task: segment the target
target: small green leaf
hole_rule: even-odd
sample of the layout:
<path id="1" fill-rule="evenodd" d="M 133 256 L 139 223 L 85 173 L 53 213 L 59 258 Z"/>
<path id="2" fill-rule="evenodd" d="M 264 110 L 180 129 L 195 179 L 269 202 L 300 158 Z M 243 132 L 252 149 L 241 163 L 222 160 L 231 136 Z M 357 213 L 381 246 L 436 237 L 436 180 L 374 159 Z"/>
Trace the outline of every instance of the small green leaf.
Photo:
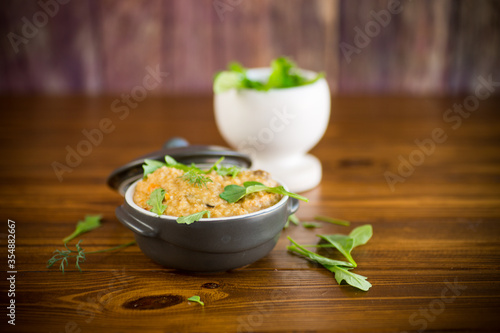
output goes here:
<path id="1" fill-rule="evenodd" d="M 215 76 L 213 88 L 216 94 L 222 93 L 228 91 L 232 89 L 238 89 L 243 87 L 243 83 L 244 75 L 238 72 L 226 71 L 222 71 Z"/>
<path id="2" fill-rule="evenodd" d="M 372 287 L 371 283 L 367 281 L 367 277 L 348 271 L 353 268 L 342 267 L 333 265 L 322 265 L 327 269 L 335 274 L 335 279 L 340 285 L 343 280 L 348 284 L 359 289 L 364 291 L 368 291 Z"/>
<path id="3" fill-rule="evenodd" d="M 353 248 L 362 245 L 366 244 L 371 238 L 373 234 L 373 230 L 371 225 L 367 224 L 353 229 L 349 235 L 354 240 L 353 244 Z"/>
<path id="4" fill-rule="evenodd" d="M 206 214 L 208 219 L 209 217 L 210 219 L 210 211 L 206 210 L 186 216 L 182 216 L 177 218 L 177 223 L 182 224 L 186 224 L 188 225 L 195 222 L 200 220 Z"/>
<path id="5" fill-rule="evenodd" d="M 67 243 L 73 239 L 81 234 L 92 230 L 97 228 L 101 226 L 101 215 L 87 215 L 84 220 L 77 223 L 75 231 L 70 235 L 63 239 L 63 243 Z"/>
<path id="6" fill-rule="evenodd" d="M 264 185 L 260 184 L 262 185 L 253 185 L 246 188 L 246 193 L 247 195 L 251 193 L 263 191 L 279 194 L 286 196 L 289 196 L 306 202 L 310 201 L 308 199 L 302 196 L 288 191 L 282 186 L 272 187 L 268 187 Z"/>
<path id="7" fill-rule="evenodd" d="M 203 303 L 200 299 L 200 296 L 196 295 L 191 297 L 190 297 L 186 300 L 193 302 L 199 303 L 200 305 L 204 306 L 204 301 Z"/>
<path id="8" fill-rule="evenodd" d="M 293 246 L 288 246 L 287 249 L 293 252 L 298 253 L 312 260 L 313 261 L 323 265 L 336 265 L 352 267 L 352 264 L 344 261 L 341 261 L 328 258 L 308 250 L 296 242 L 290 237 L 288 235 L 288 239 L 295 245 Z"/>
<path id="9" fill-rule="evenodd" d="M 208 171 L 206 171 L 207 174 L 213 171 L 215 171 L 219 170 L 219 166 L 221 162 L 225 159 L 223 155 L 222 157 L 219 158 L 212 166 Z"/>
<path id="10" fill-rule="evenodd" d="M 233 166 L 229 167 L 222 166 L 215 172 L 221 176 L 230 176 L 234 178 L 235 177 L 240 173 L 242 169 L 241 168 L 237 166 Z"/>
<path id="11" fill-rule="evenodd" d="M 372 226 L 368 224 L 356 228 L 352 230 L 349 236 L 345 235 L 336 234 L 332 235 L 319 235 L 317 236 L 326 241 L 330 244 L 336 248 L 356 267 L 357 265 L 350 253 L 355 247 L 366 244 L 372 236 Z"/>
<path id="12" fill-rule="evenodd" d="M 333 234 L 335 235 L 319 235 L 317 236 L 326 241 L 335 247 L 343 255 L 344 255 L 355 268 L 357 265 L 350 253 L 352 251 L 354 242 L 353 238 L 348 236 L 344 235 Z"/>
<path id="13" fill-rule="evenodd" d="M 288 222 L 289 221 L 296 225 L 299 225 L 299 221 L 300 222 L 296 215 L 295 214 L 291 214 L 288 218 Z"/>
<path id="14" fill-rule="evenodd" d="M 165 158 L 166 163 L 168 167 L 174 168 L 187 172 L 194 169 L 194 170 L 201 171 L 200 169 L 193 165 L 189 166 L 182 163 L 176 161 L 175 159 L 168 155 L 166 155 Z"/>
<path id="15" fill-rule="evenodd" d="M 246 195 L 246 188 L 242 186 L 236 185 L 232 184 L 234 185 L 229 185 L 224 188 L 224 192 L 219 195 L 220 197 L 230 203 L 232 203 L 236 202 Z"/>
<path id="16" fill-rule="evenodd" d="M 152 212 L 157 214 L 158 215 L 162 215 L 165 210 L 166 210 L 167 206 L 168 205 L 163 205 L 163 200 L 165 199 L 165 195 L 166 191 L 165 190 L 161 188 L 157 188 L 151 193 L 150 198 L 147 202 L 147 204 L 153 207 L 151 210 Z"/>
<path id="17" fill-rule="evenodd" d="M 236 62 L 231 62 L 228 66 L 229 70 L 233 72 L 241 73 L 242 74 L 246 74 L 246 70 L 240 63 Z"/>
<path id="18" fill-rule="evenodd" d="M 334 218 L 332 218 L 325 216 L 316 216 L 314 219 L 318 221 L 321 221 L 344 226 L 349 226 L 351 222 L 343 220 Z"/>
<path id="19" fill-rule="evenodd" d="M 304 228 L 320 228 L 322 227 L 321 224 L 313 222 L 303 222 L 302 225 Z"/>
<path id="20" fill-rule="evenodd" d="M 148 174 L 149 174 L 162 167 L 167 165 L 165 163 L 155 160 L 150 159 L 146 159 L 144 160 L 145 164 L 142 165 L 144 171 L 143 176 L 144 179 L 146 179 Z"/>
<path id="21" fill-rule="evenodd" d="M 168 155 L 165 155 L 164 159 L 165 159 L 167 166 L 171 167 L 172 166 L 177 165 L 178 163 L 174 158 Z"/>
<path id="22" fill-rule="evenodd" d="M 255 181 L 246 181 L 248 182 L 244 182 L 243 185 L 246 189 L 247 188 L 251 186 L 261 185 L 264 186 L 262 183 Z"/>
<path id="23" fill-rule="evenodd" d="M 224 188 L 224 192 L 220 194 L 220 197 L 230 203 L 236 202 L 245 196 L 252 193 L 263 191 L 289 196 L 294 198 L 308 202 L 308 199 L 304 197 L 294 193 L 286 191 L 283 186 L 271 187 L 266 186 L 258 182 L 252 181 L 250 182 L 245 182 L 244 186 L 234 185 L 229 185 Z"/>

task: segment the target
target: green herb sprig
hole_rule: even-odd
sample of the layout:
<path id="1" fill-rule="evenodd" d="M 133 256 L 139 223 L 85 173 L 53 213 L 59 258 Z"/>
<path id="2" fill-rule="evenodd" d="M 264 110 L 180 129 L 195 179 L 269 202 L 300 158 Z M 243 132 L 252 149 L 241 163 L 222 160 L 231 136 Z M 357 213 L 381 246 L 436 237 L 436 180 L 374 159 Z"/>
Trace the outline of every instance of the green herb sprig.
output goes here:
<path id="1" fill-rule="evenodd" d="M 67 243 L 81 234 L 88 232 L 101 226 L 101 215 L 87 215 L 84 220 L 77 223 L 75 231 L 70 235 L 66 237 L 62 240 L 63 243 Z"/>
<path id="2" fill-rule="evenodd" d="M 200 187 L 204 186 L 208 189 L 207 183 L 212 182 L 214 182 L 209 178 L 205 176 L 199 172 L 194 170 L 195 169 L 188 170 L 183 176 L 179 177 L 187 181 L 191 184 Z"/>
<path id="3" fill-rule="evenodd" d="M 250 181 L 252 182 L 245 182 L 243 185 L 245 186 L 233 185 L 229 185 L 225 187 L 223 193 L 220 194 L 220 197 L 230 203 L 234 203 L 241 199 L 245 196 L 256 192 L 265 191 L 278 194 L 285 195 L 307 202 L 308 202 L 308 199 L 304 197 L 294 193 L 285 190 L 284 186 L 270 187 L 266 186 L 259 182 Z"/>
<path id="4" fill-rule="evenodd" d="M 69 262 L 68 260 L 74 258 L 75 260 L 75 266 L 81 273 L 82 271 L 80 264 L 86 261 L 86 255 L 91 254 L 107 252 L 115 251 L 119 249 L 133 245 L 137 242 L 136 241 L 132 241 L 128 243 L 117 246 L 112 248 L 94 251 L 86 252 L 80 245 L 82 241 L 81 239 L 75 246 L 76 250 L 69 249 L 66 243 L 64 244 L 65 250 L 56 250 L 52 253 L 56 253 L 47 261 L 47 268 L 51 268 L 55 263 L 60 262 L 59 268 L 63 274 L 64 274 Z"/>
<path id="5" fill-rule="evenodd" d="M 366 277 L 349 271 L 358 266 L 352 257 L 351 252 L 355 247 L 366 244 L 372 236 L 373 232 L 371 225 L 365 225 L 353 229 L 349 235 L 318 235 L 322 240 L 326 241 L 326 244 L 315 245 L 311 246 L 307 245 L 300 245 L 290 237 L 287 238 L 294 244 L 287 247 L 289 251 L 297 253 L 311 260 L 320 264 L 331 272 L 335 274 L 335 279 L 340 284 L 343 280 L 348 284 L 361 290 L 366 291 L 370 289 L 372 285 L 368 282 Z M 306 249 L 306 247 L 335 247 L 349 262 L 333 260 Z"/>

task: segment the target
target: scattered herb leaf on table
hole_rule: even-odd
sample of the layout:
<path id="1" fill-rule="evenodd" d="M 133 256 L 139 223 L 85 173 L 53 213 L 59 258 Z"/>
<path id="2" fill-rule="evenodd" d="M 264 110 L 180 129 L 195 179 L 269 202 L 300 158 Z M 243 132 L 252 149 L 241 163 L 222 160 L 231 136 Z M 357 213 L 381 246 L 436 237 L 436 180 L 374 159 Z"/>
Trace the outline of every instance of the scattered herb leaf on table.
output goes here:
<path id="1" fill-rule="evenodd" d="M 373 234 L 373 230 L 371 225 L 363 225 L 352 230 L 349 235 L 317 235 L 328 244 L 313 245 L 310 247 L 334 247 L 350 261 L 346 262 L 331 259 L 318 254 L 306 249 L 305 246 L 300 245 L 290 237 L 287 238 L 294 244 L 287 247 L 289 251 L 297 253 L 311 260 L 320 264 L 330 271 L 335 274 L 335 279 L 340 284 L 343 280 L 350 285 L 364 291 L 370 290 L 371 285 L 364 276 L 351 272 L 350 269 L 358 266 L 351 255 L 352 249 L 358 246 L 366 244 Z"/>
<path id="2" fill-rule="evenodd" d="M 101 215 L 87 215 L 84 220 L 77 223 L 75 231 L 70 235 L 66 237 L 62 240 L 63 243 L 67 243 L 81 234 L 82 234 L 95 229 L 101 226 Z"/>
<path id="3" fill-rule="evenodd" d="M 201 301 L 200 296 L 196 295 L 191 297 L 190 297 L 186 300 L 198 303 L 203 306 L 204 306 L 204 302 Z"/>

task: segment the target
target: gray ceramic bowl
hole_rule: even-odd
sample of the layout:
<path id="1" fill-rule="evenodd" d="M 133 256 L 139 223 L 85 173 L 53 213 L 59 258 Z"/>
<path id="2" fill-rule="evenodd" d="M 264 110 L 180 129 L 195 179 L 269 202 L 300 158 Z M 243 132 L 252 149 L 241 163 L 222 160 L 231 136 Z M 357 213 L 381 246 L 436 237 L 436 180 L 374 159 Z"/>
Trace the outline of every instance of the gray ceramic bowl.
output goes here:
<path id="1" fill-rule="evenodd" d="M 274 247 L 289 216 L 297 210 L 299 206 L 298 200 L 285 196 L 275 206 L 253 213 L 239 216 L 218 218 L 205 218 L 189 225 L 176 223 L 176 217 L 163 215 L 159 216 L 136 205 L 132 200 L 137 182 L 133 182 L 125 192 L 125 203 L 116 209 L 116 216 L 124 225 L 134 232 L 136 240 L 143 253 L 157 263 L 168 268 L 191 271 L 204 272 L 224 271 L 244 266 L 253 263 L 268 254 Z"/>

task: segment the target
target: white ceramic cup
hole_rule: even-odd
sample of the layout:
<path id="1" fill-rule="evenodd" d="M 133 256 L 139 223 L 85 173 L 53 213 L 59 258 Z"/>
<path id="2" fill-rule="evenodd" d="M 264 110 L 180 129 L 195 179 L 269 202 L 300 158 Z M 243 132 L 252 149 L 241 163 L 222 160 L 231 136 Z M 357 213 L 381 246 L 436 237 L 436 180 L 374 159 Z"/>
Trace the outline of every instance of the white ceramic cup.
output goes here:
<path id="1" fill-rule="evenodd" d="M 253 164 L 252 168 L 265 170 L 283 181 L 292 192 L 300 192 L 308 190 L 318 185 L 322 177 L 321 163 L 317 158 L 306 153 L 317 144 L 324 134 L 328 125 L 330 114 L 330 93 L 326 79 L 322 78 L 311 84 L 292 88 L 272 89 L 265 91 L 260 91 L 249 89 L 231 90 L 221 93 L 215 94 L 214 99 L 215 118 L 219 130 L 224 139 L 234 148 L 241 152 L 249 154 L 252 158 Z M 256 68 L 247 70 L 248 77 L 253 80 L 266 81 L 271 72 L 271 68 Z M 301 74 L 308 78 L 314 78 L 318 73 L 304 70 L 300 70 Z"/>

